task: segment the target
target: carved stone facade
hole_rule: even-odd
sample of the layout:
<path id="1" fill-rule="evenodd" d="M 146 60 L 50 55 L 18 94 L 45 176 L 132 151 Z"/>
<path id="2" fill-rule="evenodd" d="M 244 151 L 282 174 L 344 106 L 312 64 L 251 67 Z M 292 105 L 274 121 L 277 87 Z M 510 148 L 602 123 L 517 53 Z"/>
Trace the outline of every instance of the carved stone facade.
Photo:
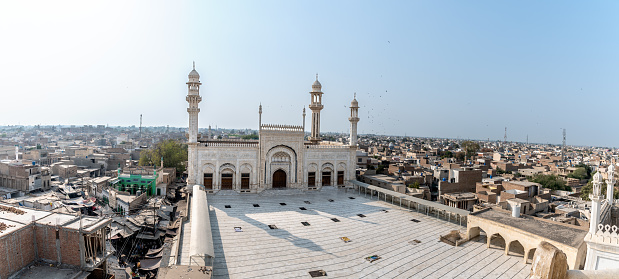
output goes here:
<path id="1" fill-rule="evenodd" d="M 204 139 L 188 140 L 188 183 L 192 185 L 204 185 L 207 191 L 232 190 L 254 193 L 273 188 L 318 189 L 323 186 L 347 186 L 347 181 L 355 178 L 356 164 L 356 145 L 329 144 L 320 141 L 319 132 L 320 119 L 312 119 L 313 136 L 306 142 L 304 126 L 261 124 L 262 106 L 259 111 L 259 140 L 220 140 Z M 317 92 L 321 93 L 317 80 L 312 87 L 312 101 L 315 107 L 318 102 L 322 110 L 321 98 L 314 96 Z M 190 113 L 190 137 L 194 135 L 191 131 L 197 124 L 197 112 L 194 108 Z M 189 81 L 199 82 L 193 70 Z M 318 109 L 313 117 L 319 117 Z M 190 92 L 190 96 L 195 94 L 195 90 Z M 190 107 L 195 103 L 190 102 Z M 192 120 L 195 114 L 196 120 Z"/>

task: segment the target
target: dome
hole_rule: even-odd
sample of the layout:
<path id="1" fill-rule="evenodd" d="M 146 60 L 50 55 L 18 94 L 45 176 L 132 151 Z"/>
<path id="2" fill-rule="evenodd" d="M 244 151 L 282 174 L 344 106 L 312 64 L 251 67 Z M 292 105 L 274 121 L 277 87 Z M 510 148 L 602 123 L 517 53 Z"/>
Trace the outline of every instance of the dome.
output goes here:
<path id="1" fill-rule="evenodd" d="M 358 103 L 356 99 L 356 94 L 355 92 L 353 100 L 351 102 L 351 107 L 358 107 Z"/>
<path id="2" fill-rule="evenodd" d="M 189 77 L 199 77 L 199 76 L 198 72 L 194 69 L 189 73 Z"/>
<path id="3" fill-rule="evenodd" d="M 318 80 L 318 74 L 316 74 L 316 79 L 312 85 L 312 92 L 319 92 L 321 91 L 321 87 L 322 87 L 320 82 Z"/>
<path id="4" fill-rule="evenodd" d="M 200 77 L 199 73 L 195 70 L 195 60 L 193 63 L 193 68 L 191 72 L 190 72 L 188 76 L 191 78 L 192 77 L 198 77 L 198 78 Z"/>
<path id="5" fill-rule="evenodd" d="M 593 182 L 603 183 L 602 182 L 602 176 L 600 171 L 599 171 L 595 173 L 593 177 Z"/>

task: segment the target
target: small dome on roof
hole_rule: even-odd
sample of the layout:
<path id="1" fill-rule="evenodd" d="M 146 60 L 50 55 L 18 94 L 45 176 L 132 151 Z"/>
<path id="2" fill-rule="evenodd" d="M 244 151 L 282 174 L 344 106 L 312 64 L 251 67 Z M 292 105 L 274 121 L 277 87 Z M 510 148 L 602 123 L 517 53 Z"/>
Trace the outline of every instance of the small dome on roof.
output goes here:
<path id="1" fill-rule="evenodd" d="M 191 77 L 198 77 L 200 76 L 198 72 L 195 69 L 195 62 L 193 62 L 193 68 L 191 72 L 190 72 L 188 76 Z"/>
<path id="2" fill-rule="evenodd" d="M 602 183 L 603 181 L 602 176 L 600 171 L 599 171 L 595 173 L 593 177 L 593 181 L 595 182 Z"/>
<path id="3" fill-rule="evenodd" d="M 351 102 L 351 107 L 358 107 L 358 103 L 356 99 L 356 94 L 355 92 L 353 100 Z"/>
<path id="4" fill-rule="evenodd" d="M 316 74 L 316 79 L 312 85 L 312 92 L 321 92 L 321 87 L 322 87 L 320 82 L 318 80 L 318 74 Z"/>

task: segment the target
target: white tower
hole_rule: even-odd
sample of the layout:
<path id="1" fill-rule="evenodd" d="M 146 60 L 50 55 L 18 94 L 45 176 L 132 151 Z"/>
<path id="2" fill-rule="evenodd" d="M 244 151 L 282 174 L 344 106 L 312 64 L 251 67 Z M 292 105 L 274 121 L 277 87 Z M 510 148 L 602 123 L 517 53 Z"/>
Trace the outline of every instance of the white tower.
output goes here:
<path id="1" fill-rule="evenodd" d="M 601 195 L 601 186 L 603 182 L 601 173 L 598 170 L 593 177 L 593 190 L 591 195 L 589 196 L 592 202 L 590 216 L 590 227 L 589 231 L 591 234 L 595 234 L 599 223 L 600 223 L 600 213 L 602 196 Z"/>
<path id="2" fill-rule="evenodd" d="M 612 205 L 614 201 L 614 192 L 615 178 L 614 180 L 615 164 L 611 163 L 608 169 L 607 176 L 607 189 L 606 198 L 610 205 Z"/>
<path id="3" fill-rule="evenodd" d="M 193 70 L 189 73 L 187 85 L 188 85 L 188 94 L 186 97 L 189 107 L 187 111 L 189 115 L 188 144 L 188 184 L 193 185 L 198 184 L 197 169 L 197 152 L 198 130 L 198 114 L 200 110 L 198 106 L 202 99 L 198 92 L 201 84 L 199 79 L 200 77 L 198 73 L 195 69 L 195 61 L 193 64 Z"/>
<path id="4" fill-rule="evenodd" d="M 309 107 L 312 111 L 312 119 L 311 134 L 309 138 L 310 141 L 315 144 L 321 141 L 320 134 L 320 112 L 323 108 L 321 101 L 323 92 L 321 92 L 321 84 L 318 80 L 318 75 L 316 75 L 316 79 L 312 86 L 312 91 L 310 92 L 311 96 L 311 102 Z"/>
<path id="5" fill-rule="evenodd" d="M 356 99 L 356 94 L 355 92 L 354 97 L 355 98 L 351 101 L 351 105 L 350 107 L 351 111 L 351 115 L 349 118 L 350 124 L 351 122 L 350 131 L 350 145 L 352 146 L 356 146 L 357 144 L 357 123 L 359 122 L 358 111 L 358 103 Z"/>

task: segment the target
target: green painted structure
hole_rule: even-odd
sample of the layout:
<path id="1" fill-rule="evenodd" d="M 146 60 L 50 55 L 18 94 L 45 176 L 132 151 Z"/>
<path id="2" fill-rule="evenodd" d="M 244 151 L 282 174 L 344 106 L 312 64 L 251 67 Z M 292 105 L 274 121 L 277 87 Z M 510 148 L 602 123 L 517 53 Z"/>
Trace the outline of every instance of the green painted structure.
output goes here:
<path id="1" fill-rule="evenodd" d="M 156 195 L 156 180 L 158 176 L 157 172 L 155 170 L 154 175 L 123 174 L 118 174 L 118 181 L 114 184 L 114 188 L 119 191 L 126 191 L 134 195 L 139 191 L 146 192 L 148 196 Z"/>

